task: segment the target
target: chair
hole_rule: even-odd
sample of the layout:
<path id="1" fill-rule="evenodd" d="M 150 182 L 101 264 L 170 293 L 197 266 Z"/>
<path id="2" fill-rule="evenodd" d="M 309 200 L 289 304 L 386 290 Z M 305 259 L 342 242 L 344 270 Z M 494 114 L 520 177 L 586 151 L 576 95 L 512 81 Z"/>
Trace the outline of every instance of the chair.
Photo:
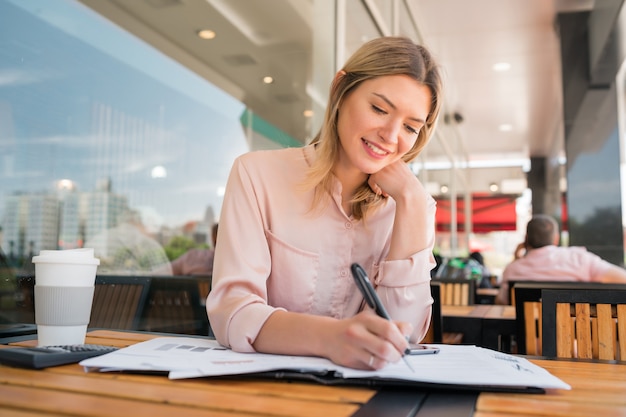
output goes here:
<path id="1" fill-rule="evenodd" d="M 550 357 L 611 360 L 626 361 L 626 285 L 609 285 L 610 288 L 594 289 L 542 289 L 543 319 L 543 355 Z"/>
<path id="2" fill-rule="evenodd" d="M 0 285 L 0 344 L 7 344 L 17 340 L 22 336 L 36 334 L 37 330 L 34 315 L 34 276 L 27 274 L 15 274 L 0 262 L 0 279 L 4 281 Z"/>
<path id="3" fill-rule="evenodd" d="M 211 289 L 212 281 L 212 275 L 195 275 L 191 277 L 196 280 L 197 280 L 200 299 L 202 304 L 205 305 L 207 297 Z"/>
<path id="4" fill-rule="evenodd" d="M 521 283 L 525 284 L 533 285 L 539 287 L 544 287 L 553 285 L 553 284 L 559 287 L 564 285 L 569 286 L 581 284 L 583 285 L 592 284 L 598 284 L 594 283 L 571 281 L 564 281 L 542 280 L 511 280 L 507 282 L 509 286 L 510 304 L 514 306 L 516 305 L 515 300 L 515 287 Z"/>
<path id="5" fill-rule="evenodd" d="M 94 296 L 89 326 L 93 328 L 101 328 L 131 330 L 139 330 L 140 320 L 144 310 L 150 286 L 151 278 L 143 276 L 119 276 L 97 275 L 95 283 Z"/>
<path id="6" fill-rule="evenodd" d="M 591 282 L 561 281 L 519 281 L 514 284 L 515 291 L 516 329 L 515 339 L 517 346 L 517 353 L 529 355 L 542 355 L 543 343 L 542 290 L 549 289 L 600 289 L 619 288 L 621 284 L 607 284 Z"/>
<path id="7" fill-rule="evenodd" d="M 198 335 L 209 335 L 209 324 L 205 306 L 200 296 L 198 279 L 187 276 L 159 276 L 152 278 L 148 300 L 141 322 L 142 330 L 159 332 L 180 333 Z"/>
<path id="8" fill-rule="evenodd" d="M 35 323 L 34 302 L 34 289 L 35 279 L 34 274 L 16 274 L 15 278 L 16 282 L 14 296 L 14 306 L 11 308 L 5 308 L 5 306 L 0 310 L 6 319 L 13 323 L 19 323 L 26 324 Z"/>
<path id="9" fill-rule="evenodd" d="M 438 278 L 433 280 L 441 284 L 441 301 L 442 305 L 473 305 L 476 291 L 476 280 L 462 279 Z"/>
<path id="10" fill-rule="evenodd" d="M 443 343 L 443 337 L 442 332 L 443 324 L 441 312 L 441 302 L 440 283 L 431 280 L 431 293 L 433 300 L 431 321 L 428 332 L 420 343 Z"/>
<path id="11" fill-rule="evenodd" d="M 429 329 L 425 337 L 420 343 L 433 343 L 456 344 L 462 343 L 463 333 L 451 332 L 443 332 L 443 318 L 441 310 L 441 282 L 438 280 L 431 280 L 431 293 L 433 300 L 431 321 Z"/>
<path id="12" fill-rule="evenodd" d="M 535 282 L 520 282 L 515 284 L 514 299 L 514 304 L 516 312 L 516 325 L 517 329 L 516 333 L 517 353 L 531 355 L 541 355 L 542 326 L 541 325 L 541 294 L 542 284 Z"/>

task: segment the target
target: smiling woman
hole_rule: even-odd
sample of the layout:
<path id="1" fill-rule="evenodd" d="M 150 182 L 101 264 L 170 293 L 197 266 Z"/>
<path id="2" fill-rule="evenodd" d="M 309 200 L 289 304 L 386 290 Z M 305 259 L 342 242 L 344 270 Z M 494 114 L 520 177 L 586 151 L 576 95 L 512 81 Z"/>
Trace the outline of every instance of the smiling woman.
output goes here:
<path id="1" fill-rule="evenodd" d="M 348 94 L 342 104 L 342 110 L 338 118 L 338 132 L 341 143 L 340 162 L 334 171 L 337 176 L 338 171 L 353 165 L 352 169 L 357 169 L 365 174 L 372 174 L 378 171 L 384 166 L 399 160 L 415 146 L 419 132 L 428 116 L 431 105 L 431 93 L 427 86 L 415 83 L 414 79 L 405 75 L 396 75 L 368 80 L 357 89 Z M 343 72 L 337 74 L 336 84 L 343 77 L 350 76 Z M 368 154 L 368 158 L 359 157 L 363 151 Z M 352 160 L 346 162 L 345 157 L 355 156 Z"/>
<path id="2" fill-rule="evenodd" d="M 435 264 L 433 258 L 435 202 L 426 192 L 407 164 L 427 143 L 439 111 L 442 89 L 439 69 L 427 49 L 403 37 L 381 37 L 365 43 L 346 63 L 334 78 L 322 128 L 311 144 L 303 148 L 252 152 L 237 158 L 228 180 L 216 249 L 212 288 L 207 300 L 207 309 L 213 330 L 219 342 L 233 350 L 323 356 L 341 365 L 365 369 L 377 369 L 400 359 L 407 348 L 407 337 L 416 342 L 422 339 L 428 328 L 431 314 L 430 271 Z M 362 299 L 350 277 L 350 266 L 355 263 L 362 264 L 395 323 L 364 310 Z"/>

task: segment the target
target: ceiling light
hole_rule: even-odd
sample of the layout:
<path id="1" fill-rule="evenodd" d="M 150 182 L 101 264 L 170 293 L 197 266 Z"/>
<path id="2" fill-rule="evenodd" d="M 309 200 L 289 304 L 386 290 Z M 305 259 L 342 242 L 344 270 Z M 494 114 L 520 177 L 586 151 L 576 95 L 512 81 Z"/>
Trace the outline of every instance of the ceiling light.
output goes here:
<path id="1" fill-rule="evenodd" d="M 440 190 L 441 193 L 444 194 L 448 192 L 449 190 L 448 186 L 446 185 L 441 185 Z"/>
<path id="2" fill-rule="evenodd" d="M 304 117 L 305 117 L 309 118 L 313 116 L 313 114 L 314 114 L 312 110 L 308 109 L 306 111 L 305 109 L 303 113 Z"/>
<path id="3" fill-rule="evenodd" d="M 197 32 L 197 36 L 203 39 L 213 39 L 216 37 L 216 33 L 214 31 L 206 29 L 202 30 L 200 30 Z"/>
<path id="4" fill-rule="evenodd" d="M 263 78 L 263 82 L 266 84 L 270 84 L 273 83 L 274 80 L 273 79 L 271 76 L 266 76 Z"/>
<path id="5" fill-rule="evenodd" d="M 511 67 L 510 63 L 506 62 L 500 62 L 493 65 L 493 70 L 499 72 L 508 71 Z"/>
<path id="6" fill-rule="evenodd" d="M 499 189 L 499 188 L 498 184 L 494 183 L 491 183 L 489 186 L 489 190 L 494 193 L 498 191 Z"/>
<path id="7" fill-rule="evenodd" d="M 503 132 L 512 131 L 513 128 L 511 124 L 502 124 L 499 126 L 499 130 Z"/>

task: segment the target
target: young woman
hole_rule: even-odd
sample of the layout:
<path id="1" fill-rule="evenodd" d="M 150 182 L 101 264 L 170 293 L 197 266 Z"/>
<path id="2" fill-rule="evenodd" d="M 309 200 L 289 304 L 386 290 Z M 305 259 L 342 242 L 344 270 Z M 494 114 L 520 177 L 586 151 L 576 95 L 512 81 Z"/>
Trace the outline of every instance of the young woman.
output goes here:
<path id="1" fill-rule="evenodd" d="M 212 328 L 219 342 L 235 350 L 325 357 L 340 365 L 364 369 L 379 369 L 389 362 L 399 361 L 407 346 L 407 337 L 417 342 L 427 333 L 431 314 L 430 271 L 435 264 L 433 255 L 435 204 L 406 163 L 415 158 L 428 142 L 441 106 L 441 77 L 437 66 L 428 50 L 403 37 L 382 37 L 364 44 L 335 76 L 322 128 L 311 144 L 305 147 L 247 153 L 235 161 L 228 182 L 221 215 L 211 291 L 207 300 L 207 310 Z M 394 322 L 379 317 L 366 307 L 351 275 L 350 265 L 357 262 L 365 269 Z"/>

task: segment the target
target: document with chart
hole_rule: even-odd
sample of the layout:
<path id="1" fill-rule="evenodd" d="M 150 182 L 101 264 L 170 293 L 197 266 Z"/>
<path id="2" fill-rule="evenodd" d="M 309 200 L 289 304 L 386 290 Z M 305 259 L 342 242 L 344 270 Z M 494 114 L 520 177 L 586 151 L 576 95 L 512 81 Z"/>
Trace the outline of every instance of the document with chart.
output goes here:
<path id="1" fill-rule="evenodd" d="M 389 364 L 381 370 L 367 371 L 339 366 L 324 358 L 253 353 L 239 353 L 223 347 L 216 340 L 184 337 L 158 337 L 97 357 L 81 361 L 87 371 L 145 371 L 166 372 L 170 379 L 247 375 L 251 376 L 308 380 L 326 384 L 348 384 L 373 386 L 398 385 L 463 389 L 476 389 L 488 391 L 519 391 L 540 392 L 545 389 L 570 389 L 570 386 L 547 371 L 524 358 L 474 346 L 458 345 L 438 345 L 440 352 L 434 355 L 405 355 L 415 373 L 402 361 Z"/>

